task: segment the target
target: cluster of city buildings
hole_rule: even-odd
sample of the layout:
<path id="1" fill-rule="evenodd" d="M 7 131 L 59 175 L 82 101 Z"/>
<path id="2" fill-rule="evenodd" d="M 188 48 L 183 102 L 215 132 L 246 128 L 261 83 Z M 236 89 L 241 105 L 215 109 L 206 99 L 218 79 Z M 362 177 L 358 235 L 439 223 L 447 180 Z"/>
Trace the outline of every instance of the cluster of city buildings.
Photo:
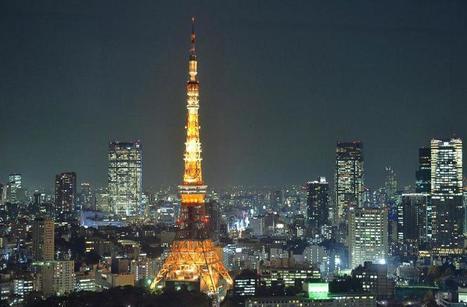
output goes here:
<path id="1" fill-rule="evenodd" d="M 370 191 L 365 181 L 363 146 L 361 142 L 337 142 L 335 177 L 332 184 L 324 177 L 298 185 L 279 187 L 233 187 L 209 192 L 206 199 L 206 211 L 209 218 L 209 231 L 223 248 L 223 262 L 234 278 L 234 285 L 226 298 L 237 304 L 248 306 L 291 306 L 298 303 L 307 306 L 335 306 L 344 302 L 350 306 L 373 306 L 378 302 L 405 301 L 422 302 L 429 292 L 438 304 L 449 306 L 466 300 L 467 270 L 465 237 L 466 198 L 463 181 L 462 140 L 455 138 L 444 140 L 432 140 L 429 146 L 421 148 L 413 187 L 399 188 L 395 171 L 390 167 L 385 167 L 386 179 L 383 187 Z M 160 269 L 175 236 L 180 208 L 180 200 L 176 188 L 168 188 L 155 192 L 142 192 L 142 144 L 138 141 L 132 143 L 112 142 L 109 147 L 108 187 L 94 188 L 87 182 L 79 183 L 75 172 L 65 172 L 55 176 L 55 189 L 53 193 L 40 190 L 31 193 L 24 185 L 22 174 L 12 174 L 1 188 L 0 209 L 0 298 L 11 304 L 23 304 L 33 293 L 41 296 L 66 295 L 74 291 L 97 291 L 125 285 L 147 287 Z"/>

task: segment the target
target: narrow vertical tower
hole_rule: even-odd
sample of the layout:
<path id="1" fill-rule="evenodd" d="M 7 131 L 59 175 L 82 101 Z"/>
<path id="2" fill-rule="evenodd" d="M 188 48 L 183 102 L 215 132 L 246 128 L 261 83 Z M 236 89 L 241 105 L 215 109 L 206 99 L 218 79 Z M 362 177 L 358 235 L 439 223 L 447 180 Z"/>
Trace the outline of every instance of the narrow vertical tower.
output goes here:
<path id="1" fill-rule="evenodd" d="M 205 212 L 205 204 L 206 186 L 202 178 L 200 130 L 198 113 L 199 107 L 199 82 L 197 78 L 197 59 L 195 46 L 196 38 L 194 28 L 194 17 L 192 23 L 191 46 L 189 56 L 189 78 L 187 82 L 187 116 L 183 184 L 179 186 L 181 199 L 181 205 L 180 216 L 177 222 L 178 228 L 175 239 L 161 269 L 151 284 L 151 288 L 162 287 L 162 283 L 191 283 L 199 285 L 201 291 L 211 296 L 218 296 L 232 285 L 232 280 L 228 272 L 222 263 L 219 248 L 214 245 L 207 231 L 207 225 L 209 218 Z"/>

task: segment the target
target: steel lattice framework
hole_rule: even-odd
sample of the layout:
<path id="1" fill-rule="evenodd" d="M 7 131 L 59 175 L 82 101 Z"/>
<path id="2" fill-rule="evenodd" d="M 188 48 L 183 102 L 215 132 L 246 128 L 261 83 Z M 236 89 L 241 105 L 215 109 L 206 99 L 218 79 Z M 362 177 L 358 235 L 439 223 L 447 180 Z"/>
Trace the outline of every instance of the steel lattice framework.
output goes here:
<path id="1" fill-rule="evenodd" d="M 197 59 L 195 45 L 194 18 L 191 39 L 191 46 L 189 60 L 189 79 L 187 83 L 187 117 L 183 184 L 179 186 L 181 199 L 181 205 L 180 216 L 177 222 L 178 228 L 175 239 L 161 269 L 151 284 L 151 288 L 155 289 L 161 283 L 167 281 L 190 282 L 199 282 L 201 291 L 212 296 L 217 296 L 221 286 L 230 287 L 233 282 L 222 261 L 222 249 L 216 246 L 209 237 L 206 227 L 209 219 L 205 211 L 205 204 L 206 186 L 202 178 L 200 130 L 198 113 L 199 107 L 199 82 L 197 78 Z"/>

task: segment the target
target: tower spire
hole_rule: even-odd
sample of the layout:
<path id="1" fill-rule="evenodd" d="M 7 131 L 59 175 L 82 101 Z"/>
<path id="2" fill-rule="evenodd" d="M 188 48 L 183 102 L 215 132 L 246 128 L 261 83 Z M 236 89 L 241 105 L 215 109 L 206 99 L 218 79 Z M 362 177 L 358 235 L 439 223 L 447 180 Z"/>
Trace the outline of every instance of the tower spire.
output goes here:
<path id="1" fill-rule="evenodd" d="M 190 56 L 195 57 L 196 57 L 196 53 L 195 44 L 196 40 L 195 27 L 195 17 L 192 17 L 192 26 L 191 41 Z"/>
<path id="2" fill-rule="evenodd" d="M 197 76 L 197 59 L 195 49 L 194 16 L 192 22 L 191 44 L 188 68 L 189 77 L 186 85 L 187 95 L 187 106 L 186 136 L 184 158 L 184 166 L 183 183 L 179 186 L 181 203 L 179 218 L 177 222 L 177 232 L 169 253 L 163 265 L 151 285 L 152 290 L 158 287 L 159 282 L 172 281 L 185 283 L 194 282 L 199 285 L 200 290 L 218 299 L 225 296 L 226 290 L 232 286 L 233 282 L 218 253 L 219 249 L 211 239 L 209 217 L 206 212 L 205 201 L 207 187 L 204 183 L 202 175 L 202 153 L 200 135 L 199 114 L 199 82 Z"/>
<path id="3" fill-rule="evenodd" d="M 188 114 L 187 118 L 186 131 L 185 156 L 184 155 L 185 169 L 183 181 L 183 185 L 188 186 L 202 186 L 203 184 L 201 163 L 202 159 L 201 154 L 201 145 L 200 136 L 199 117 L 198 113 L 199 107 L 199 82 L 197 78 L 197 58 L 195 52 L 195 45 L 194 16 L 192 19 L 192 29 L 191 40 L 192 46 L 190 50 L 190 55 L 188 65 L 189 79 L 187 83 L 187 108 Z M 204 196 L 199 200 L 204 202 Z"/>

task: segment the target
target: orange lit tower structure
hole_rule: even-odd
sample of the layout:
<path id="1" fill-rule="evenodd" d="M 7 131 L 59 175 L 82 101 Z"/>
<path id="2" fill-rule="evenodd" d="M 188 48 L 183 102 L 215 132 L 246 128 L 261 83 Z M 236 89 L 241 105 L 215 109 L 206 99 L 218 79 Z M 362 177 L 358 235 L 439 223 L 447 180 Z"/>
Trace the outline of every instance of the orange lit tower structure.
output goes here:
<path id="1" fill-rule="evenodd" d="M 232 285 L 232 279 L 223 264 L 220 248 L 216 247 L 210 238 L 207 225 L 209 219 L 205 211 L 205 204 L 206 186 L 202 178 L 200 130 L 198 113 L 199 107 L 199 82 L 197 78 L 197 59 L 195 45 L 194 18 L 191 39 L 191 46 L 189 58 L 189 78 L 187 82 L 187 107 L 188 113 L 187 117 L 183 184 L 179 186 L 181 201 L 180 215 L 177 222 L 178 228 L 175 239 L 172 244 L 171 249 L 161 269 L 151 284 L 151 288 L 154 289 L 164 282 L 199 282 L 200 290 L 212 296 L 217 296 L 222 287 L 224 290 Z"/>

